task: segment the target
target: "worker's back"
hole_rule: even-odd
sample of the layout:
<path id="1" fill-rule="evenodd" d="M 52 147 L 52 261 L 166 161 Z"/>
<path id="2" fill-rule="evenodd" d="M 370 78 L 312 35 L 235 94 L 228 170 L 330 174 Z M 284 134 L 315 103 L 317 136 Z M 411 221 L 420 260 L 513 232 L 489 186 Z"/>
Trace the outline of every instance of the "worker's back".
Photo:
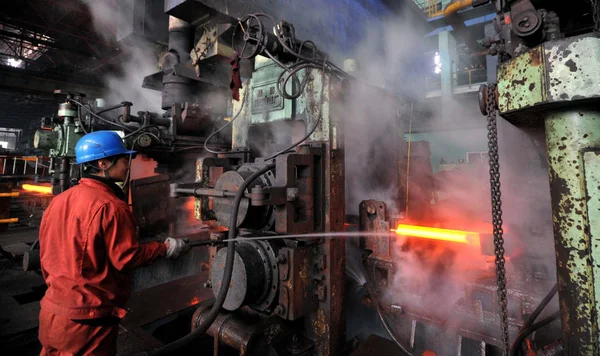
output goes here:
<path id="1" fill-rule="evenodd" d="M 117 239 L 106 238 L 105 234 L 107 230 L 119 230 L 119 235 L 130 238 L 136 233 L 127 204 L 118 197 L 109 185 L 97 179 L 83 178 L 78 185 L 56 196 L 51 203 L 43 216 L 40 228 L 40 242 L 42 271 L 49 289 L 41 302 L 42 309 L 74 319 L 85 319 L 106 316 L 123 316 L 125 312 L 121 308 L 129 295 L 130 285 L 127 273 L 120 271 L 125 264 L 113 263 L 110 254 L 116 249 L 119 256 L 128 255 L 127 251 L 119 251 L 119 245 L 114 243 Z M 126 242 L 122 248 L 131 248 Z"/>

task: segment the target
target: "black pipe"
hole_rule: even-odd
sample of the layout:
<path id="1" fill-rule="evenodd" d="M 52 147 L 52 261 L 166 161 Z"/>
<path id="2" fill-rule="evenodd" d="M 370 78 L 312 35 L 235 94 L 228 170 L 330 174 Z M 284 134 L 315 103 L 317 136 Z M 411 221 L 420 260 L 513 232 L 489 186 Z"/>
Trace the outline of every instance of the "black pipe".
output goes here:
<path id="1" fill-rule="evenodd" d="M 71 168 L 69 159 L 67 158 L 61 158 L 60 162 L 59 171 L 59 180 L 60 192 L 63 192 L 67 190 L 70 186 L 70 168 Z"/>
<path id="2" fill-rule="evenodd" d="M 240 186 L 234 199 L 232 206 L 231 220 L 229 225 L 226 261 L 222 281 L 222 285 L 216 298 L 215 303 L 206 317 L 196 329 L 182 338 L 173 342 L 163 346 L 159 349 L 151 350 L 145 353 L 147 355 L 159 355 L 173 352 L 188 345 L 206 332 L 218 315 L 222 306 L 225 301 L 231 280 L 233 269 L 235 249 L 236 230 L 239 207 L 245 191 L 251 183 L 264 174 L 275 167 L 274 162 L 251 174 Z"/>
<path id="3" fill-rule="evenodd" d="M 534 311 L 523 325 L 519 334 L 520 335 L 525 330 L 531 327 L 539 315 L 557 293 L 558 286 L 557 282 L 553 287 L 538 305 Z M 516 356 L 521 346 L 522 340 L 517 337 L 511 346 L 510 352 L 511 356 Z"/>
<path id="4" fill-rule="evenodd" d="M 413 356 L 411 352 L 397 339 L 384 317 L 379 302 L 378 302 L 374 293 L 368 282 L 363 284 L 363 286 L 367 292 L 375 307 L 379 318 L 381 321 L 383 326 L 388 334 L 392 340 L 398 347 L 401 351 L 405 353 L 406 355 Z"/>
<path id="5" fill-rule="evenodd" d="M 520 350 L 522 342 L 531 334 L 537 330 L 543 327 L 552 322 L 560 317 L 560 310 L 554 313 L 548 317 L 521 330 L 517 336 L 511 347 L 510 352 L 510 356 L 516 356 Z"/>
<path id="6" fill-rule="evenodd" d="M 556 283 L 536 308 L 525 323 L 523 324 L 522 329 L 524 329 L 528 327 L 533 324 L 539 315 L 547 305 L 557 292 L 558 288 L 558 284 Z"/>

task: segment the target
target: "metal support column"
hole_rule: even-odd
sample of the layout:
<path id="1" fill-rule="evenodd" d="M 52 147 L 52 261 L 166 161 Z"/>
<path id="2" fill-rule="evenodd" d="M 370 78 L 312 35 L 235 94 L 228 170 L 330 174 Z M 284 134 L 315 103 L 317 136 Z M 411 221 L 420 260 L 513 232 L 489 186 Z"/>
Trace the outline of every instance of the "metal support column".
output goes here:
<path id="1" fill-rule="evenodd" d="M 450 31 L 445 31 L 440 33 L 438 38 L 439 44 L 439 51 L 441 67 L 441 87 L 442 99 L 448 99 L 452 97 L 454 84 L 453 75 L 456 66 L 455 63 L 457 57 L 456 48 L 456 41 Z"/>
<path id="2" fill-rule="evenodd" d="M 600 37 L 583 35 L 545 43 L 503 63 L 498 70 L 497 103 L 501 116 L 516 126 L 545 125 L 549 169 L 552 210 L 563 337 L 562 341 L 567 355 L 600 355 L 599 317 L 600 313 L 600 111 L 600 73 L 597 69 L 600 58 Z"/>
<path id="3" fill-rule="evenodd" d="M 589 218 L 593 217 L 598 222 L 599 210 L 589 208 L 590 203 L 597 204 L 600 198 L 598 182 L 588 191 L 588 176 L 600 177 L 599 165 L 592 165 L 597 161 L 596 157 L 600 152 L 600 111 L 579 110 L 551 113 L 545 121 L 549 169 L 556 254 L 558 266 L 558 280 L 565 347 L 573 355 L 596 355 L 598 351 L 598 301 L 600 301 L 600 257 L 599 234 L 593 235 Z M 587 153 L 593 154 L 590 158 L 584 159 Z M 588 160 L 593 164 L 585 164 Z M 593 230 L 599 230 L 596 225 Z"/>

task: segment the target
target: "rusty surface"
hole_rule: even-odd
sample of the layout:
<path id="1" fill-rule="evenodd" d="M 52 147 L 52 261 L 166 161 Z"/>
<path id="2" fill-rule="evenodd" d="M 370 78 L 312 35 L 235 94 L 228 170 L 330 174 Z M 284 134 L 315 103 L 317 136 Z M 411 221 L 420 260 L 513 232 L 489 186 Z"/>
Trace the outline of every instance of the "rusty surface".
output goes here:
<path id="1" fill-rule="evenodd" d="M 559 102 L 596 99 L 600 98 L 600 91 L 596 88 L 600 82 L 600 72 L 597 68 L 600 51 L 600 39 L 596 37 L 579 36 L 565 39 L 558 41 L 554 44 L 545 45 L 545 54 L 547 65 L 548 99 L 551 102 Z"/>
<path id="2" fill-rule="evenodd" d="M 197 159 L 196 164 L 195 183 L 200 184 L 201 187 L 210 188 L 214 188 L 218 180 L 225 171 L 231 169 L 233 162 L 227 159 L 208 157 Z M 194 215 L 195 219 L 203 221 L 212 220 L 216 219 L 213 212 L 213 199 L 209 197 L 200 197 L 195 198 L 194 207 Z"/>
<path id="3" fill-rule="evenodd" d="M 543 46 L 539 46 L 513 59 L 502 64 L 498 71 L 498 103 L 500 112 L 505 113 L 529 108 L 547 101 L 546 86 L 545 68 L 543 58 L 544 55 Z"/>
<path id="4" fill-rule="evenodd" d="M 337 239 L 328 239 L 321 245 L 320 255 L 325 256 L 325 265 L 322 271 L 322 284 L 327 286 L 327 296 L 325 300 L 319 302 L 319 308 L 316 315 L 312 318 L 316 333 L 316 350 L 318 355 L 341 355 L 346 337 L 345 292 L 345 239 L 339 238 Z M 345 207 L 345 186 L 343 136 L 343 118 L 336 110 L 336 99 L 331 97 L 329 103 L 332 112 L 329 116 L 329 142 L 327 143 L 325 153 L 323 179 L 325 191 L 324 198 L 325 216 L 324 231 L 344 231 Z"/>
<path id="5" fill-rule="evenodd" d="M 600 94 L 596 87 L 600 81 L 600 73 L 597 69 L 597 64 L 600 53 L 600 38 L 588 35 L 583 35 L 547 42 L 524 53 L 502 64 L 498 71 L 498 105 L 501 116 L 514 124 L 521 126 L 539 126 L 543 121 L 545 114 L 545 109 L 568 106 L 572 101 L 580 101 L 584 104 L 599 101 Z M 525 115 L 522 110 L 528 110 Z"/>
<path id="6" fill-rule="evenodd" d="M 359 208 L 359 227 L 360 231 L 365 231 L 379 233 L 388 233 L 391 227 L 389 223 L 386 219 L 386 206 L 384 202 L 372 200 L 361 201 Z M 360 237 L 360 244 L 361 248 L 371 251 L 370 257 L 379 260 L 391 262 L 390 248 L 391 244 L 391 237 L 377 237 L 369 236 L 369 237 Z"/>
<path id="7" fill-rule="evenodd" d="M 220 312 L 207 331 L 207 334 L 219 341 L 215 343 L 216 348 L 215 352 L 218 353 L 218 344 L 221 343 L 235 349 L 240 351 L 241 356 L 248 355 L 252 348 L 255 338 L 259 338 L 258 331 L 257 321 L 252 322 L 237 318 L 234 314 L 226 312 Z M 195 311 L 192 317 L 192 330 L 196 329 L 197 325 L 201 324 L 203 320 L 210 310 L 212 303 L 206 303 Z"/>
<path id="8" fill-rule="evenodd" d="M 309 264 L 309 254 L 310 252 L 308 247 L 294 248 L 286 248 L 279 249 L 280 262 L 279 267 L 280 290 L 279 293 L 279 305 L 283 307 L 279 316 L 288 320 L 296 320 L 306 315 L 314 306 L 312 302 L 313 298 L 310 294 L 311 281 L 309 278 L 310 265 Z"/>
<path id="9" fill-rule="evenodd" d="M 596 305 L 599 301 L 595 298 L 594 283 L 599 276 L 594 275 L 594 257 L 599 260 L 596 238 L 591 234 L 587 201 L 598 194 L 598 187 L 594 187 L 594 193 L 589 197 L 586 185 L 586 180 L 591 172 L 586 172 L 584 165 L 582 152 L 600 145 L 600 113 L 581 110 L 577 112 L 566 111 L 549 114 L 546 120 L 546 135 L 548 154 L 553 221 L 557 264 L 557 269 L 563 333 L 563 341 L 568 355 L 590 355 L 599 353 L 598 318 L 596 314 Z"/>
<path id="10" fill-rule="evenodd" d="M 281 350 L 285 350 L 290 347 L 290 335 L 291 331 L 278 317 L 263 318 L 255 314 L 244 311 L 234 313 L 222 311 L 208 330 L 207 334 L 215 338 L 213 354 L 220 354 L 219 349 L 220 345 L 226 345 L 234 349 L 239 351 L 241 356 L 249 355 L 250 356 L 259 355 L 280 354 Z M 197 327 L 206 316 L 212 306 L 212 301 L 208 301 L 198 305 L 198 309 L 193 314 L 191 322 L 193 331 Z M 272 350 L 278 350 L 274 354 Z"/>
<path id="11" fill-rule="evenodd" d="M 170 199 L 164 199 L 169 196 L 169 175 L 163 174 L 145 178 L 137 179 L 131 181 L 131 193 L 132 211 L 143 233 L 146 231 L 152 232 L 166 228 L 169 222 L 175 218 L 173 213 L 174 209 Z"/>
<path id="12" fill-rule="evenodd" d="M 127 303 L 128 313 L 122 322 L 123 326 L 127 329 L 138 327 L 188 308 L 200 301 L 204 301 L 212 298 L 214 294 L 208 289 L 202 288 L 202 284 L 207 278 L 207 273 L 199 273 L 192 276 L 165 283 L 148 289 L 133 292 L 131 297 Z M 172 293 L 175 289 L 178 293 Z"/>
<path id="13" fill-rule="evenodd" d="M 275 232 L 282 234 L 307 233 L 313 232 L 315 228 L 314 219 L 315 208 L 314 207 L 314 191 L 315 160 L 314 156 L 310 154 L 291 154 L 277 157 L 276 180 L 275 184 L 277 187 L 294 188 L 298 188 L 297 193 L 293 196 L 287 197 L 287 191 L 283 204 L 276 205 L 275 214 Z"/>

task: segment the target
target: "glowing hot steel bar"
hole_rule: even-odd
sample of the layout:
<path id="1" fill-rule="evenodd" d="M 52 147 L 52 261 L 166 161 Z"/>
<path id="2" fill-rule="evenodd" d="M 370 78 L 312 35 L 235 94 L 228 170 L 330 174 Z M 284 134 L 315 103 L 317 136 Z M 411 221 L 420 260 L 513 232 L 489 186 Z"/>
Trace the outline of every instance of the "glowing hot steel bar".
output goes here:
<path id="1" fill-rule="evenodd" d="M 46 194 L 52 194 L 52 187 L 50 186 L 45 186 L 26 184 L 22 184 L 22 189 L 26 191 L 34 192 Z"/>
<path id="2" fill-rule="evenodd" d="M 390 230 L 397 233 L 395 234 L 406 236 L 423 238 L 468 244 L 475 243 L 479 240 L 479 234 L 475 232 L 470 232 L 464 231 L 443 229 L 419 226 L 407 225 L 399 224 L 397 228 Z"/>

